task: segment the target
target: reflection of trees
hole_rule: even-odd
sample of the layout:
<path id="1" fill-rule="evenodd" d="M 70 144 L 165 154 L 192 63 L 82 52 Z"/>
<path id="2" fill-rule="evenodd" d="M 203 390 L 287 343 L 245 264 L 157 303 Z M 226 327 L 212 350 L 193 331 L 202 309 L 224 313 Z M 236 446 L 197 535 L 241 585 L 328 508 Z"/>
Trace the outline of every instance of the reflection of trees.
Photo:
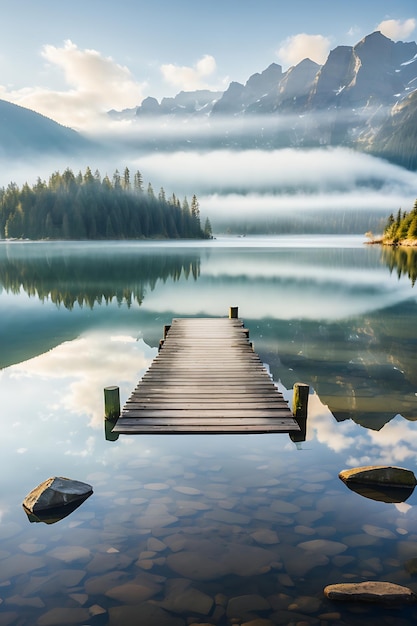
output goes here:
<path id="1" fill-rule="evenodd" d="M 159 280 L 165 281 L 169 279 L 177 282 L 181 277 L 198 279 L 200 271 L 200 259 L 196 252 L 173 251 L 171 255 L 159 250 L 149 251 L 140 251 L 136 248 L 128 253 L 122 253 L 100 250 L 93 250 L 78 248 L 76 253 L 70 248 L 50 249 L 48 244 L 36 244 L 36 251 L 33 247 L 22 244 L 16 244 L 0 250 L 0 283 L 8 293 L 19 293 L 22 288 L 30 296 L 38 297 L 42 301 L 49 299 L 54 303 L 71 310 L 75 305 L 92 307 L 99 304 L 107 304 L 115 299 L 119 304 L 126 303 L 129 308 L 134 301 L 141 305 L 148 289 L 153 290 Z"/>
<path id="2" fill-rule="evenodd" d="M 395 270 L 399 278 L 404 275 L 408 276 L 413 286 L 415 284 L 417 277 L 417 249 L 410 247 L 401 247 L 384 246 L 382 250 L 382 258 L 389 268 L 391 273 Z"/>

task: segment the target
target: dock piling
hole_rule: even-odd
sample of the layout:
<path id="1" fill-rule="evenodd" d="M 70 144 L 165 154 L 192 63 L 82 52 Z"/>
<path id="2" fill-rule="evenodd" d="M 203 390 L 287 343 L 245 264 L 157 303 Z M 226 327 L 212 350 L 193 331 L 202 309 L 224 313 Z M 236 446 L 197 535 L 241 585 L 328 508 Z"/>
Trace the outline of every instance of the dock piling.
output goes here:
<path id="1" fill-rule="evenodd" d="M 120 398 L 119 387 L 115 386 L 111 386 L 104 388 L 105 410 L 105 419 L 112 420 L 117 420 L 120 415 Z"/>
<path id="2" fill-rule="evenodd" d="M 303 430 L 303 425 L 305 426 L 307 422 L 308 396 L 310 392 L 310 386 L 303 383 L 295 383 L 293 390 L 292 407 L 292 413 L 301 430 Z"/>

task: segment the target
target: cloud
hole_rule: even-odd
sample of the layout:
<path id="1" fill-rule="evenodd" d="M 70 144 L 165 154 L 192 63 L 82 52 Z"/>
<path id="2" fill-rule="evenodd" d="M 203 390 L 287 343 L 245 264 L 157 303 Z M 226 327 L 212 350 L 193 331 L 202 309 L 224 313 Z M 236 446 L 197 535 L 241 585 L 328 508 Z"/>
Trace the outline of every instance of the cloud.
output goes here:
<path id="1" fill-rule="evenodd" d="M 104 57 L 97 50 L 79 48 L 68 39 L 61 48 L 45 44 L 41 53 L 49 67 L 57 68 L 63 73 L 68 89 L 59 91 L 40 87 L 34 87 L 17 90 L 10 90 L 0 85 L 0 95 L 3 99 L 34 110 L 65 125 L 80 129 L 90 124 L 109 109 L 122 109 L 136 106 L 142 101 L 145 85 L 136 82 L 128 69 L 118 64 L 110 57 Z"/>
<path id="2" fill-rule="evenodd" d="M 356 41 L 361 31 L 361 30 L 357 25 L 353 25 L 355 26 L 352 26 L 348 29 L 347 34 L 350 38 L 354 38 L 356 43 Z"/>
<path id="3" fill-rule="evenodd" d="M 368 189 L 381 202 L 381 188 L 399 195 L 414 197 L 417 192 L 417 175 L 413 173 L 366 154 L 359 154 L 347 149 L 338 148 L 326 149 L 295 149 L 288 148 L 279 150 L 244 150 L 240 151 L 216 150 L 207 153 L 194 151 L 163 153 L 151 153 L 141 156 L 137 163 L 139 169 L 147 172 L 151 179 L 163 178 L 162 183 L 170 188 L 187 186 L 196 189 L 198 193 L 219 194 L 223 199 L 226 194 L 248 195 L 253 194 L 272 193 L 281 194 L 285 192 L 319 194 L 337 193 L 365 195 Z"/>
<path id="4" fill-rule="evenodd" d="M 384 35 L 389 38 L 395 41 L 408 38 L 415 29 L 417 23 L 415 18 L 410 18 L 403 21 L 391 19 L 382 21 L 377 27 L 376 30 L 380 31 Z"/>
<path id="5" fill-rule="evenodd" d="M 214 87 L 205 81 L 216 73 L 216 62 L 213 56 L 209 55 L 205 55 L 192 66 L 180 66 L 173 64 L 165 64 L 161 66 L 161 72 L 166 82 L 182 90 L 187 91 L 201 89 L 217 89 L 220 87 Z M 222 81 L 222 85 L 220 89 L 224 89 L 225 81 Z"/>
<path id="6" fill-rule="evenodd" d="M 330 49 L 330 39 L 321 35 L 310 35 L 303 33 L 289 37 L 282 42 L 276 54 L 282 64 L 288 66 L 293 66 L 297 64 L 301 61 L 307 58 L 321 65 L 326 62 Z"/>

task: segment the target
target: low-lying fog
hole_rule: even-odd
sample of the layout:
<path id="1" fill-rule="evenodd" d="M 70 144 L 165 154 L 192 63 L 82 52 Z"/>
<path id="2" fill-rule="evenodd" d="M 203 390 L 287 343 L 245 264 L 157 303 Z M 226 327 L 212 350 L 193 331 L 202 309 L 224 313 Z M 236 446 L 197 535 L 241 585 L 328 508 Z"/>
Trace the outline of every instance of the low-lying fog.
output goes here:
<path id="1" fill-rule="evenodd" d="M 198 149 L 158 148 L 158 144 L 145 151 L 141 146 L 136 129 L 134 142 L 128 143 L 115 133 L 113 147 L 107 135 L 102 149 L 96 153 L 78 157 L 49 159 L 2 164 L 0 185 L 5 186 L 12 181 L 20 185 L 26 181 L 32 186 L 38 177 L 47 180 L 52 172 L 70 167 L 75 173 L 88 167 L 112 178 L 116 168 L 121 174 L 128 166 L 132 178 L 137 169 L 142 173 L 145 190 L 150 181 L 156 195 L 162 186 L 168 197 L 173 193 L 182 201 L 185 195 L 189 201 L 194 193 L 198 196 L 203 223 L 208 216 L 215 232 L 223 232 L 229 227 L 238 232 L 280 231 L 280 223 L 286 222 L 285 230 L 291 230 L 294 224 L 299 223 L 295 230 L 326 231 L 326 223 L 330 219 L 334 222 L 332 232 L 353 232 L 362 233 L 370 229 L 378 233 L 389 214 L 411 209 L 417 197 L 417 174 L 374 157 L 342 148 L 287 148 L 270 150 L 262 149 Z"/>

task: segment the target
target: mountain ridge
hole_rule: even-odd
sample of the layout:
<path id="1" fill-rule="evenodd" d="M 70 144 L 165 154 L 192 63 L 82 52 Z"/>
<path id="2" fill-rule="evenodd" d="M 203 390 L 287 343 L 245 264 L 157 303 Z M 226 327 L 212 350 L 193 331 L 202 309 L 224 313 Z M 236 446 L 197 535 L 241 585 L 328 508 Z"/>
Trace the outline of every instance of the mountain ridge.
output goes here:
<path id="1" fill-rule="evenodd" d="M 147 120 L 170 120 L 174 123 L 204 117 L 206 122 L 213 123 L 217 120 L 240 120 L 239 130 L 242 134 L 241 138 L 235 133 L 232 141 L 228 132 L 216 138 L 216 147 L 253 147 L 264 148 L 334 146 L 344 146 L 367 152 L 412 169 L 417 169 L 417 151 L 408 140 L 409 151 L 405 151 L 400 139 L 415 135 L 411 126 L 417 115 L 417 99 L 409 97 L 417 90 L 417 42 L 395 42 L 376 31 L 361 39 L 355 46 L 338 46 L 330 52 L 325 63 L 321 66 L 307 58 L 284 72 L 279 64 L 272 63 L 262 72 L 251 75 L 244 85 L 233 80 L 224 92 L 204 91 L 205 104 L 198 109 L 191 104 L 198 101 L 198 91 L 181 92 L 172 98 L 163 98 L 160 104 L 155 98 L 147 98 L 137 107 L 118 114 L 119 118 L 141 121 L 146 115 Z M 254 119 L 259 115 L 259 128 L 251 126 L 251 138 L 245 136 L 245 119 Z M 196 138 L 187 136 L 187 129 L 183 126 L 184 136 L 178 139 L 182 148 L 181 139 L 191 147 L 196 146 Z M 290 114 L 292 123 L 284 130 L 282 122 Z M 265 119 L 270 123 L 268 131 L 264 131 Z M 181 101 L 188 103 L 181 106 Z"/>
<path id="2" fill-rule="evenodd" d="M 73 129 L 62 125 L 49 118 L 30 109 L 0 99 L 0 156 L 7 157 L 19 157 L 23 155 L 38 154 L 43 153 L 48 154 L 53 153 L 68 154 L 75 151 L 81 151 L 91 147 L 91 142 Z"/>
<path id="3" fill-rule="evenodd" d="M 374 155 L 411 170 L 417 170 L 417 42 L 395 42 L 376 30 L 353 46 L 340 45 L 331 50 L 325 63 L 321 66 L 308 58 L 284 71 L 281 65 L 273 62 L 262 71 L 251 75 L 244 84 L 233 80 L 224 91 L 199 90 L 181 91 L 173 97 L 163 97 L 160 102 L 151 95 L 135 108 L 108 112 L 109 119 L 131 121 L 131 130 L 128 134 L 112 135 L 111 142 L 103 143 L 104 149 L 124 150 L 128 147 L 137 150 L 277 149 L 286 148 L 344 147 Z M 0 100 L 0 156 L 7 157 L 82 153 L 98 148 L 99 139 L 93 141 L 85 134 L 73 130 L 29 109 Z"/>

